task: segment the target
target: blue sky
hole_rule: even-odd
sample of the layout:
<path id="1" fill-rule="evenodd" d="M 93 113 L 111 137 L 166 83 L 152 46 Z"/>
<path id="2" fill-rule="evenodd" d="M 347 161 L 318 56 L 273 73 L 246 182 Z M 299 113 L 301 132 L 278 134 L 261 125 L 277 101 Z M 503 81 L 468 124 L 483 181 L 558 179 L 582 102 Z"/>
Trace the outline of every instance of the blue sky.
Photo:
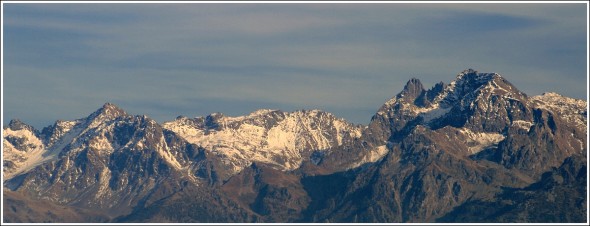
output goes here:
<path id="1" fill-rule="evenodd" d="M 145 114 L 161 122 L 172 120 L 179 115 L 194 117 L 219 112 L 232 116 L 243 115 L 260 108 L 281 109 L 287 111 L 302 109 L 321 109 L 358 124 L 367 124 L 374 113 L 385 101 L 399 92 L 411 77 L 419 78 L 427 88 L 440 81 L 448 83 L 462 70 L 472 68 L 484 72 L 498 72 L 526 93 L 534 96 L 549 90 L 580 99 L 587 99 L 587 23 L 587 4 L 267 4 L 4 4 L 3 8 L 3 123 L 18 118 L 40 129 L 59 119 L 68 120 L 85 117 L 106 102 L 114 103 L 132 114 Z"/>

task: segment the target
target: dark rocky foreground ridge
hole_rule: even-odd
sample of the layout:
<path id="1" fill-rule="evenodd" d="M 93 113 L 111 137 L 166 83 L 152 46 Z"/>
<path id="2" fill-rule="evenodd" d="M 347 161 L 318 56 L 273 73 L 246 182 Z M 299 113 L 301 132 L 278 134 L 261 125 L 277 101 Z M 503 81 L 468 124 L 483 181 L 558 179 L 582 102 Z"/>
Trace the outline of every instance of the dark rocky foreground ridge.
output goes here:
<path id="1" fill-rule="evenodd" d="M 497 73 L 480 73 L 470 69 L 462 72 L 449 84 L 440 83 L 426 90 L 418 79 L 411 79 L 400 93 L 380 107 L 367 126 L 353 125 L 328 113 L 316 110 L 291 112 L 260 110 L 242 117 L 228 117 L 218 113 L 196 118 L 179 117 L 173 121 L 160 124 L 146 116 L 133 116 L 112 104 L 107 104 L 85 118 L 69 121 L 59 121 L 40 131 L 15 119 L 3 129 L 3 222 L 319 222 L 373 222 L 377 223 L 400 222 L 555 222 L 582 223 L 587 221 L 587 102 L 551 93 L 529 97 Z"/>

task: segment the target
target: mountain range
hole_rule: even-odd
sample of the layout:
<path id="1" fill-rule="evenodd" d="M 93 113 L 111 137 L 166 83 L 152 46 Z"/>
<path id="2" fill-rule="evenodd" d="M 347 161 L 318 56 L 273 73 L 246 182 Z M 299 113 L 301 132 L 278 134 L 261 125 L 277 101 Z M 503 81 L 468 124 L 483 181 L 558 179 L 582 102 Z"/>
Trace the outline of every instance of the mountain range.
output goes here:
<path id="1" fill-rule="evenodd" d="M 381 223 L 404 222 L 587 222 L 587 102 L 548 92 L 538 96 L 527 96 L 498 73 L 482 73 L 469 69 L 460 73 L 448 84 L 441 82 L 426 90 L 418 79 L 410 79 L 400 92 L 378 108 L 368 125 L 355 125 L 330 113 L 318 110 L 285 111 L 261 109 L 244 116 L 232 117 L 217 113 L 195 118 L 180 116 L 169 122 L 159 123 L 145 115 L 131 115 L 110 102 L 85 118 L 67 121 L 60 120 L 40 130 L 15 119 L 3 128 L 3 222 L 314 222 Z"/>

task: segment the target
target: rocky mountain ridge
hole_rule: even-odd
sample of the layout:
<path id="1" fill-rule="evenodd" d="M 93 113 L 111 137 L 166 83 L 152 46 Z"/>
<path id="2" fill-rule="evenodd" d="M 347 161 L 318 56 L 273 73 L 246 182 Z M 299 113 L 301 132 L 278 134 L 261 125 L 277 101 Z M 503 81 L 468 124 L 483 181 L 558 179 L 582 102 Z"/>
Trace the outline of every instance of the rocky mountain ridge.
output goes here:
<path id="1" fill-rule="evenodd" d="M 4 214 L 15 221 L 21 220 L 17 207 L 24 208 L 30 202 L 45 202 L 66 207 L 82 215 L 73 217 L 71 221 L 89 220 L 123 222 L 419 222 L 478 220 L 457 210 L 472 207 L 477 200 L 484 202 L 510 198 L 504 188 L 522 189 L 544 180 L 542 176 L 569 161 L 576 163 L 574 171 L 586 166 L 587 150 L 587 102 L 551 93 L 530 97 L 520 91 L 498 73 L 482 73 L 469 69 L 462 72 L 448 85 L 441 82 L 426 90 L 418 79 L 410 79 L 402 91 L 380 107 L 367 126 L 354 125 L 318 109 L 290 112 L 262 109 L 245 116 L 229 117 L 219 113 L 193 118 L 180 116 L 175 120 L 160 124 L 146 116 L 132 116 L 110 102 L 85 118 L 69 121 L 59 121 L 39 131 L 15 119 L 3 131 L 3 169 L 5 200 L 13 209 L 4 208 Z M 579 188 L 586 176 L 576 176 L 577 182 L 557 184 L 555 188 L 537 192 L 552 192 Z M 562 219 L 580 221 L 582 212 L 565 210 L 556 214 L 576 213 L 576 216 L 546 218 L 555 221 Z M 37 213 L 37 221 L 52 220 L 69 221 L 67 217 Z M 514 211 L 526 213 L 526 209 L 539 203 L 527 201 L 529 206 L 515 206 Z M 490 214 L 486 222 L 514 219 L 525 222 L 527 218 L 495 218 Z M 189 212 L 171 212 L 166 210 L 185 208 L 195 211 Z M 568 200 L 581 198 L 577 196 L 561 196 Z"/>

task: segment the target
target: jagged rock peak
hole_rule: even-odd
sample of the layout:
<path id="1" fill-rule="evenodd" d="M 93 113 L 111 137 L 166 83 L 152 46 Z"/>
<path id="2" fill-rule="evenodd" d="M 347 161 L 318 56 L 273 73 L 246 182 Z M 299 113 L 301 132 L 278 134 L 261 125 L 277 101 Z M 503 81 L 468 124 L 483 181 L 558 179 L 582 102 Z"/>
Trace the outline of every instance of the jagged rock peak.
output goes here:
<path id="1" fill-rule="evenodd" d="M 258 109 L 258 110 L 251 112 L 248 116 L 254 117 L 268 114 L 274 112 L 280 111 L 281 110 L 273 109 Z"/>
<path id="2" fill-rule="evenodd" d="M 31 126 L 23 122 L 18 119 L 13 119 L 9 122 L 8 127 L 9 128 L 14 131 L 19 130 L 26 129 L 32 131 L 36 130 Z"/>
<path id="3" fill-rule="evenodd" d="M 121 108 L 112 103 L 108 102 L 104 104 L 101 109 L 107 110 L 120 111 L 124 111 Z"/>
<path id="4" fill-rule="evenodd" d="M 549 97 L 561 97 L 563 96 L 559 94 L 554 92 L 546 92 L 542 93 L 542 96 Z"/>
<path id="5" fill-rule="evenodd" d="M 503 92 L 508 96 L 527 98 L 525 94 L 521 92 L 503 77 L 497 73 L 479 73 L 478 71 L 471 69 L 467 69 L 457 75 L 456 79 L 452 81 L 450 85 L 446 87 L 446 92 L 450 94 L 446 97 L 447 101 L 455 101 L 472 92 L 484 89 L 484 87 L 488 87 L 486 90 L 493 92 L 501 90 Z"/>
<path id="6" fill-rule="evenodd" d="M 404 87 L 403 91 L 400 93 L 400 97 L 406 97 L 410 100 L 412 100 L 416 98 L 422 94 L 423 91 L 424 93 L 424 88 L 422 84 L 419 79 L 415 78 L 411 78 L 406 84 Z"/>
<path id="7" fill-rule="evenodd" d="M 467 69 L 458 74 L 455 80 L 456 83 L 471 83 L 482 84 L 487 83 L 487 82 L 496 78 L 501 78 L 501 76 L 497 73 L 480 73 L 477 71 L 473 69 Z"/>
<path id="8" fill-rule="evenodd" d="M 124 110 L 112 103 L 109 103 L 107 102 L 99 109 L 94 113 L 103 114 L 104 114 L 112 116 L 116 116 L 125 115 L 127 114 Z"/>
<path id="9" fill-rule="evenodd" d="M 218 121 L 218 120 L 223 118 L 226 117 L 223 113 L 217 112 L 213 113 L 212 113 L 206 116 L 205 119 L 206 122 L 214 122 Z"/>
<path id="10" fill-rule="evenodd" d="M 445 89 L 443 88 L 447 85 L 443 82 L 441 81 L 437 83 L 429 90 L 440 90 Z"/>
<path id="11" fill-rule="evenodd" d="M 101 108 L 97 110 L 87 117 L 87 122 L 90 123 L 90 127 L 92 127 L 96 126 L 104 121 L 114 120 L 115 118 L 128 115 L 124 110 L 115 105 L 111 103 L 105 103 Z"/>
<path id="12" fill-rule="evenodd" d="M 219 112 L 215 112 L 210 114 L 206 117 L 211 118 L 221 118 L 226 116 L 222 113 L 220 112 Z"/>
<path id="13" fill-rule="evenodd" d="M 417 78 L 413 77 L 415 78 L 412 78 L 406 83 L 406 87 L 408 87 L 413 85 L 417 87 L 420 86 L 418 87 L 422 87 L 421 81 Z"/>
<path id="14" fill-rule="evenodd" d="M 442 92 L 443 92 L 446 87 L 446 85 L 443 81 L 440 82 L 436 84 L 431 88 L 427 91 L 427 95 L 428 99 L 432 101 L 432 99 L 433 99 Z"/>
<path id="15" fill-rule="evenodd" d="M 477 74 L 478 72 L 477 70 L 470 68 L 464 70 L 457 75 L 459 76 L 457 77 L 466 75 L 471 74 Z"/>
<path id="16" fill-rule="evenodd" d="M 180 115 L 176 117 L 176 120 L 188 120 L 189 118 L 188 117 L 183 115 Z"/>

